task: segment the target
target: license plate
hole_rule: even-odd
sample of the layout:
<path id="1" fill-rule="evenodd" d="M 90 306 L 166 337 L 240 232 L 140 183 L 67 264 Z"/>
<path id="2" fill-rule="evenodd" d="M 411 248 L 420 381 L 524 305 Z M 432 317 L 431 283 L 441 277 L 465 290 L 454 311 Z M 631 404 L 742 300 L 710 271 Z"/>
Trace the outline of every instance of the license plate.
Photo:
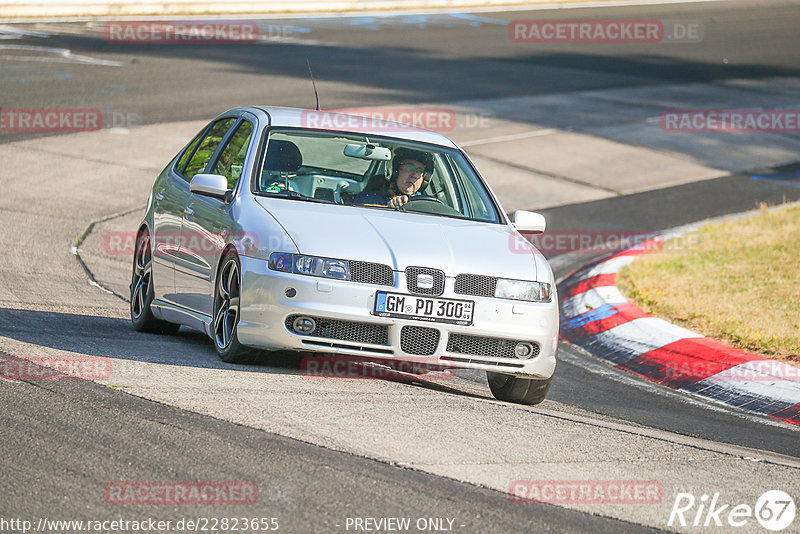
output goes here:
<path id="1" fill-rule="evenodd" d="M 373 313 L 378 316 L 410 319 L 423 321 L 447 323 L 459 325 L 472 325 L 474 301 L 427 297 L 405 294 L 390 293 L 379 291 L 376 295 L 375 304 Z"/>

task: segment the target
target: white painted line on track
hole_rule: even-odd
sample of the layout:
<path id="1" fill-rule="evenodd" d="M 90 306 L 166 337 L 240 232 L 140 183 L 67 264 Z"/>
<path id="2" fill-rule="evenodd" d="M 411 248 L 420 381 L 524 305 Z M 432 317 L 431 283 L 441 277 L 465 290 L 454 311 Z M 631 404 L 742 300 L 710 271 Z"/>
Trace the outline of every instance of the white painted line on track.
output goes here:
<path id="1" fill-rule="evenodd" d="M 616 286 L 600 286 L 591 289 L 562 301 L 561 307 L 564 312 L 564 317 L 572 317 L 607 304 L 620 304 L 628 302 L 626 298 L 620 293 Z"/>
<path id="2" fill-rule="evenodd" d="M 550 135 L 558 132 L 559 130 L 547 128 L 549 129 L 544 129 L 503 136 L 474 140 L 460 143 L 462 147 L 474 146 L 492 143 L 509 141 L 541 136 Z"/>
<path id="3" fill-rule="evenodd" d="M 636 259 L 637 255 L 626 255 L 624 256 L 618 256 L 602 262 L 581 274 L 576 280 L 583 280 L 597 275 L 606 274 L 616 274 L 623 268 L 631 264 Z"/>
<path id="4" fill-rule="evenodd" d="M 593 337 L 605 345 L 622 347 L 631 354 L 637 356 L 686 338 L 699 338 L 703 336 L 655 317 L 647 317 L 633 320 L 597 334 Z"/>
<path id="5" fill-rule="evenodd" d="M 114 293 L 93 280 L 89 280 L 89 284 L 92 286 L 96 287 L 102 291 L 107 292 L 105 293 L 109 294 L 113 295 Z"/>
<path id="6" fill-rule="evenodd" d="M 115 61 L 98 59 L 87 56 L 72 53 L 69 49 L 29 45 L 20 45 L 0 44 L 0 50 L 12 50 L 34 52 L 39 52 L 47 54 L 52 54 L 52 57 L 31 55 L 30 56 L 18 55 L 0 55 L 0 59 L 9 60 L 40 62 L 88 64 L 102 66 L 121 67 L 123 63 Z"/>
<path id="7" fill-rule="evenodd" d="M 708 387 L 720 386 L 724 388 L 733 389 L 738 396 L 751 395 L 757 398 L 766 398 L 791 404 L 800 404 L 800 388 L 797 381 L 780 380 L 780 377 L 766 377 L 756 380 L 737 380 L 735 375 L 729 370 L 708 377 L 693 384 L 693 388 L 698 388 L 699 393 Z"/>
<path id="8" fill-rule="evenodd" d="M 21 30 L 8 26 L 0 26 L 0 39 L 18 39 L 26 37 L 48 38 L 51 36 L 45 33 L 25 31 Z"/>

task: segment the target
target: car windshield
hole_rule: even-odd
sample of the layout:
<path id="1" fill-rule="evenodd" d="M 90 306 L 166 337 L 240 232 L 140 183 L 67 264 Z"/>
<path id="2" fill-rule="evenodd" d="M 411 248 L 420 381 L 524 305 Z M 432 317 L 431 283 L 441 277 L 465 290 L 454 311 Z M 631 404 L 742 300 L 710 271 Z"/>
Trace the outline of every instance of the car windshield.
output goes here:
<path id="1" fill-rule="evenodd" d="M 387 209 L 498 223 L 501 219 L 491 196 L 463 154 L 456 149 L 392 138 L 349 133 L 280 128 L 267 130 L 268 144 L 255 187 L 256 194 L 299 200 L 311 200 L 372 209 Z M 403 198 L 398 202 L 395 197 Z"/>

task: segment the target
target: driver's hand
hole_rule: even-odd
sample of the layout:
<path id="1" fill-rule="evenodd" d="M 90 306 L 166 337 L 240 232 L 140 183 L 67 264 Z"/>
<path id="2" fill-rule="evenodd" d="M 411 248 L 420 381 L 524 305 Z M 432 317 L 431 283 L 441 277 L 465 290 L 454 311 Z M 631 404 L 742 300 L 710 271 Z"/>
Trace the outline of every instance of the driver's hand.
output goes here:
<path id="1" fill-rule="evenodd" d="M 388 206 L 395 209 L 398 209 L 407 203 L 410 198 L 406 195 L 399 195 L 391 198 L 388 203 Z"/>

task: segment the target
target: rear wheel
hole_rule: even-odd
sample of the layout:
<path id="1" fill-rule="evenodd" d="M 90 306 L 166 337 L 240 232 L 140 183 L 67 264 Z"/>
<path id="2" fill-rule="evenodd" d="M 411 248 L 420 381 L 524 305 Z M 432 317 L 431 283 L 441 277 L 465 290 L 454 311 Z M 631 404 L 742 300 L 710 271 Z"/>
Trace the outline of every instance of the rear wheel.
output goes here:
<path id="1" fill-rule="evenodd" d="M 545 398 L 550 388 L 552 381 L 552 377 L 549 379 L 530 379 L 517 377 L 505 374 L 487 371 L 487 377 L 490 389 L 494 397 L 499 400 L 528 405 L 533 405 L 541 403 Z"/>
<path id="2" fill-rule="evenodd" d="M 250 363 L 256 360 L 259 351 L 241 345 L 238 340 L 237 331 L 240 313 L 241 279 L 241 272 L 240 261 L 235 253 L 228 251 L 223 256 L 219 273 L 215 287 L 213 324 L 212 324 L 215 347 L 220 358 L 227 363 Z"/>
<path id="3" fill-rule="evenodd" d="M 177 332 L 180 325 L 157 319 L 153 314 L 150 306 L 154 298 L 154 292 L 152 270 L 152 251 L 149 233 L 146 231 L 138 233 L 133 263 L 132 281 L 130 287 L 130 308 L 132 324 L 137 331 L 154 333 L 173 334 Z"/>

